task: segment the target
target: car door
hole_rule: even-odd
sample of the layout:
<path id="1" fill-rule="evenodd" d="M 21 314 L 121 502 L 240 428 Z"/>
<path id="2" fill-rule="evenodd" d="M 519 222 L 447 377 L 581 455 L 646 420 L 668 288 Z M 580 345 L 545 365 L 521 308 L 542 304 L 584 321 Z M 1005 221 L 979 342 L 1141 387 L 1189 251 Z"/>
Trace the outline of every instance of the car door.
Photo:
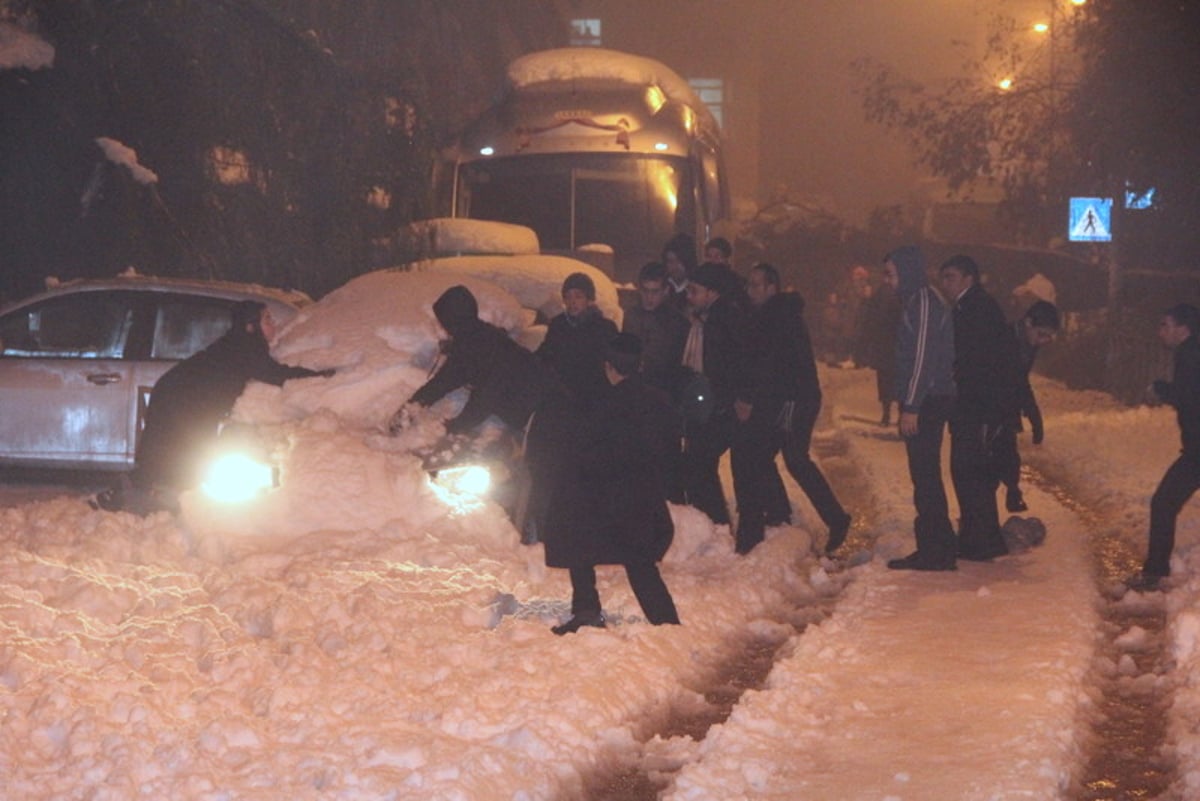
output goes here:
<path id="1" fill-rule="evenodd" d="M 134 317 L 128 293 L 114 291 L 67 293 L 9 311 L 0 321 L 0 456 L 4 462 L 38 466 L 115 467 L 127 466 L 133 452 L 129 410 L 137 392 L 126 350 Z"/>
<path id="2" fill-rule="evenodd" d="M 133 342 L 133 350 L 146 355 L 131 363 L 136 391 L 136 402 L 131 409 L 130 427 L 134 434 L 135 446 L 144 425 L 144 416 L 154 384 L 174 364 L 193 355 L 214 342 L 230 329 L 233 299 L 177 292 L 144 293 L 138 305 L 138 317 L 146 316 L 149 323 L 145 328 L 139 324 L 137 331 L 149 331 L 149 343 Z"/>

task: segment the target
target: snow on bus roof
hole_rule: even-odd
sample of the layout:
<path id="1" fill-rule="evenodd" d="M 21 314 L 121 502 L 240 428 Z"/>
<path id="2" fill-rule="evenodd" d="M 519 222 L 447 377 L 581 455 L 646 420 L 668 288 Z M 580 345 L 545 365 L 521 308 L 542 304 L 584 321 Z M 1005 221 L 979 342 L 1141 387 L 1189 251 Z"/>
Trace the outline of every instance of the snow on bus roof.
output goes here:
<path id="1" fill-rule="evenodd" d="M 507 72 L 510 84 L 516 88 L 554 81 L 590 78 L 608 79 L 640 86 L 652 84 L 659 86 L 670 99 L 698 110 L 706 108 L 685 80 L 669 67 L 654 59 L 602 48 L 578 47 L 554 49 L 536 52 L 519 57 L 509 64 Z"/>

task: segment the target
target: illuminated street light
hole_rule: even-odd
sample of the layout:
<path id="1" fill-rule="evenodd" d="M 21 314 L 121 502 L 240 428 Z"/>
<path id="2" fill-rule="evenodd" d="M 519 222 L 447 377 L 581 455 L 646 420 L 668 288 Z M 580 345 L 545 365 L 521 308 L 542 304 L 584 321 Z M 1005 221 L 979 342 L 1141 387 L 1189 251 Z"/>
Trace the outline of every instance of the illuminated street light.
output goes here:
<path id="1" fill-rule="evenodd" d="M 1010 77 L 1005 77 L 998 81 L 997 84 L 998 88 L 1002 91 L 1009 91 L 1013 86 L 1013 79 Z"/>
<path id="2" fill-rule="evenodd" d="M 1050 30 L 1050 24 L 1046 22 L 1037 22 L 1032 25 L 1032 29 L 1037 33 L 1042 34 L 1047 34 Z"/>

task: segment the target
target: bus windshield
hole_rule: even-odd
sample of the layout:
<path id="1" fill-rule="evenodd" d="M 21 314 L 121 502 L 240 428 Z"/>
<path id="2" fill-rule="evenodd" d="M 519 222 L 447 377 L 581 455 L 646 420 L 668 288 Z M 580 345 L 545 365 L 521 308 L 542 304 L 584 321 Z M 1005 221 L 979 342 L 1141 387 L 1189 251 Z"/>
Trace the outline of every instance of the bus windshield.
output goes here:
<path id="1" fill-rule="evenodd" d="M 677 231 L 696 230 L 695 194 L 687 160 L 681 158 L 626 153 L 604 154 L 575 154 L 532 154 L 472 162 L 460 167 L 456 216 L 520 224 L 535 229 L 544 252 L 567 252 L 584 245 L 602 244 L 612 247 L 616 263 L 635 271 L 643 262 L 657 258 L 664 243 Z"/>

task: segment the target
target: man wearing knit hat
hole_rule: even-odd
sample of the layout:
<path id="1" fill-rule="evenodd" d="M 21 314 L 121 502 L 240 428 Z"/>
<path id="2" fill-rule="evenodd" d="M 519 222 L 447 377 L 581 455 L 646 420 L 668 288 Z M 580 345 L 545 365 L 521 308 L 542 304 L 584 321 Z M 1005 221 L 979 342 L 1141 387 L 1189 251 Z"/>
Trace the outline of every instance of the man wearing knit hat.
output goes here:
<path id="1" fill-rule="evenodd" d="M 603 368 L 603 356 L 606 343 L 618 333 L 616 326 L 595 304 L 596 290 L 592 279 L 584 273 L 576 272 L 567 276 L 562 285 L 564 311 L 550 322 L 545 339 L 536 352 L 545 364 L 551 368 L 584 409 L 591 407 L 608 391 L 608 385 Z"/>

